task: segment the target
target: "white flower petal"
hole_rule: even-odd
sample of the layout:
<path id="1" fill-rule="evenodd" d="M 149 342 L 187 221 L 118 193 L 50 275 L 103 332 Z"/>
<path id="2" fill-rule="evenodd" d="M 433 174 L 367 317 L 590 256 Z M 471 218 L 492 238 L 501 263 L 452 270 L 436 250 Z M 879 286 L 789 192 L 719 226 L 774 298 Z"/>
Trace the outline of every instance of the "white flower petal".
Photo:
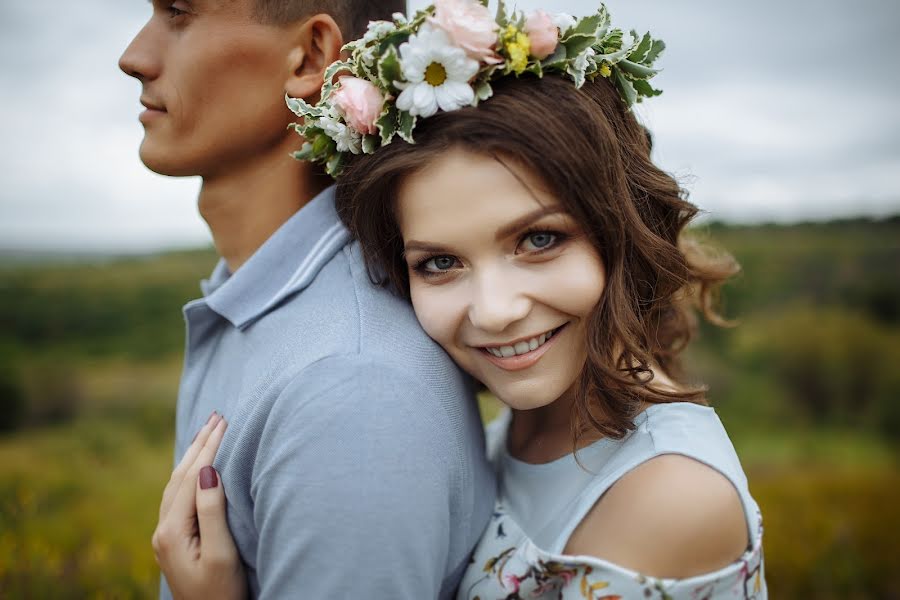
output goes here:
<path id="1" fill-rule="evenodd" d="M 425 118 L 429 117 L 436 113 L 438 109 L 438 105 L 434 87 L 427 83 L 421 83 L 416 85 L 413 91 L 414 99 L 414 107 L 410 112 L 414 115 L 421 116 Z"/>
<path id="2" fill-rule="evenodd" d="M 472 87 L 465 83 L 455 82 L 448 82 L 436 89 L 435 92 L 437 102 L 441 109 L 445 111 L 451 111 L 456 110 L 462 107 L 474 104 L 475 95 Z"/>
<path id="3" fill-rule="evenodd" d="M 413 105 L 414 99 L 415 87 L 420 84 L 416 84 L 414 85 L 409 85 L 401 92 L 396 101 L 396 105 L 399 110 L 409 112 Z"/>

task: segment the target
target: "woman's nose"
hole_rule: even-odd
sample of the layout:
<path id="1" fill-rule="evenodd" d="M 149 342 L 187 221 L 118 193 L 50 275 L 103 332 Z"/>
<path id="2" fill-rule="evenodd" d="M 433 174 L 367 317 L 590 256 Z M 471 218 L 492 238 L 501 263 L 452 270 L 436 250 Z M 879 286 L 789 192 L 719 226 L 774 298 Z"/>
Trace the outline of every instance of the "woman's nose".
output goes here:
<path id="1" fill-rule="evenodd" d="M 485 273 L 478 277 L 473 287 L 473 293 L 469 307 L 468 315 L 471 323 L 481 330 L 493 333 L 500 333 L 507 330 L 509 326 L 525 318 L 531 310 L 532 303 L 529 297 L 515 279 L 515 277 L 504 273 L 499 268 Z"/>

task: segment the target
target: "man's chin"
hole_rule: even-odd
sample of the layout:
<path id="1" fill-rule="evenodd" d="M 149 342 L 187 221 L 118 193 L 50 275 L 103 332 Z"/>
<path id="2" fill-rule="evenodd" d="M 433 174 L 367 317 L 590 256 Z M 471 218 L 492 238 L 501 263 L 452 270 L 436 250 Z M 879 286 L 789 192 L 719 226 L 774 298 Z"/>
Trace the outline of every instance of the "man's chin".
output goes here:
<path id="1" fill-rule="evenodd" d="M 176 177 L 185 177 L 197 175 L 197 170 L 190 162 L 185 160 L 175 152 L 168 152 L 150 143 L 145 139 L 140 147 L 139 154 L 141 160 L 147 168 L 156 173 L 167 176 Z"/>

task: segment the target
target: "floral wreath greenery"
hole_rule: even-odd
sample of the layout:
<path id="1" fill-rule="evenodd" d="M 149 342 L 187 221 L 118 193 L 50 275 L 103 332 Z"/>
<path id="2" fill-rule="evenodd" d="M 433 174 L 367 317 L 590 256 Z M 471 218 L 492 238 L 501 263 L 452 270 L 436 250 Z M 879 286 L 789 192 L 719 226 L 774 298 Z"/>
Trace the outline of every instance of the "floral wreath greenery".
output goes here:
<path id="1" fill-rule="evenodd" d="M 319 101 L 314 106 L 301 99 L 285 97 L 289 108 L 303 121 L 291 125 L 305 140 L 302 149 L 293 154 L 294 158 L 322 164 L 328 174 L 338 177 L 348 154 L 373 153 L 377 148 L 391 143 L 395 136 L 414 144 L 413 131 L 419 118 L 428 118 L 439 110 L 451 111 L 487 100 L 493 95 L 491 81 L 511 75 L 557 73 L 570 77 L 577 88 L 599 76 L 612 80 L 627 107 L 662 92 L 650 86 L 649 80 L 659 72 L 652 65 L 666 47 L 662 41 L 631 31 L 627 40 L 621 29 L 610 28 L 610 14 L 602 3 L 596 14 L 577 19 L 564 13 L 551 15 L 539 10 L 528 14 L 508 13 L 502 0 L 495 17 L 489 13 L 486 0 L 438 0 L 409 19 L 401 13 L 393 14 L 393 21 L 372 21 L 363 37 L 342 47 L 350 59 L 334 62 L 326 71 Z"/>

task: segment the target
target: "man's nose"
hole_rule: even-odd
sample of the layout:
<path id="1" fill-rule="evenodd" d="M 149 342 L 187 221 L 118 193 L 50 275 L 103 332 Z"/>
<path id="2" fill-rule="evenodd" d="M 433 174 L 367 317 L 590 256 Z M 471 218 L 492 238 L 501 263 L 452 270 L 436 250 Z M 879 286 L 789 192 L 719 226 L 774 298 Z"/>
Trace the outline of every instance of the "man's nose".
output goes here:
<path id="1" fill-rule="evenodd" d="M 159 75 L 161 63 L 159 57 L 162 49 L 160 36 L 154 33 L 151 20 L 138 32 L 121 56 L 118 62 L 118 66 L 125 74 L 134 77 L 142 82 L 154 79 Z"/>
<path id="2" fill-rule="evenodd" d="M 513 275 L 504 273 L 502 269 L 494 269 L 480 275 L 476 280 L 473 286 L 473 293 L 469 308 L 469 319 L 474 326 L 484 331 L 494 333 L 500 333 L 506 330 L 511 325 L 523 319 L 531 312 L 532 302 L 529 296 Z"/>

